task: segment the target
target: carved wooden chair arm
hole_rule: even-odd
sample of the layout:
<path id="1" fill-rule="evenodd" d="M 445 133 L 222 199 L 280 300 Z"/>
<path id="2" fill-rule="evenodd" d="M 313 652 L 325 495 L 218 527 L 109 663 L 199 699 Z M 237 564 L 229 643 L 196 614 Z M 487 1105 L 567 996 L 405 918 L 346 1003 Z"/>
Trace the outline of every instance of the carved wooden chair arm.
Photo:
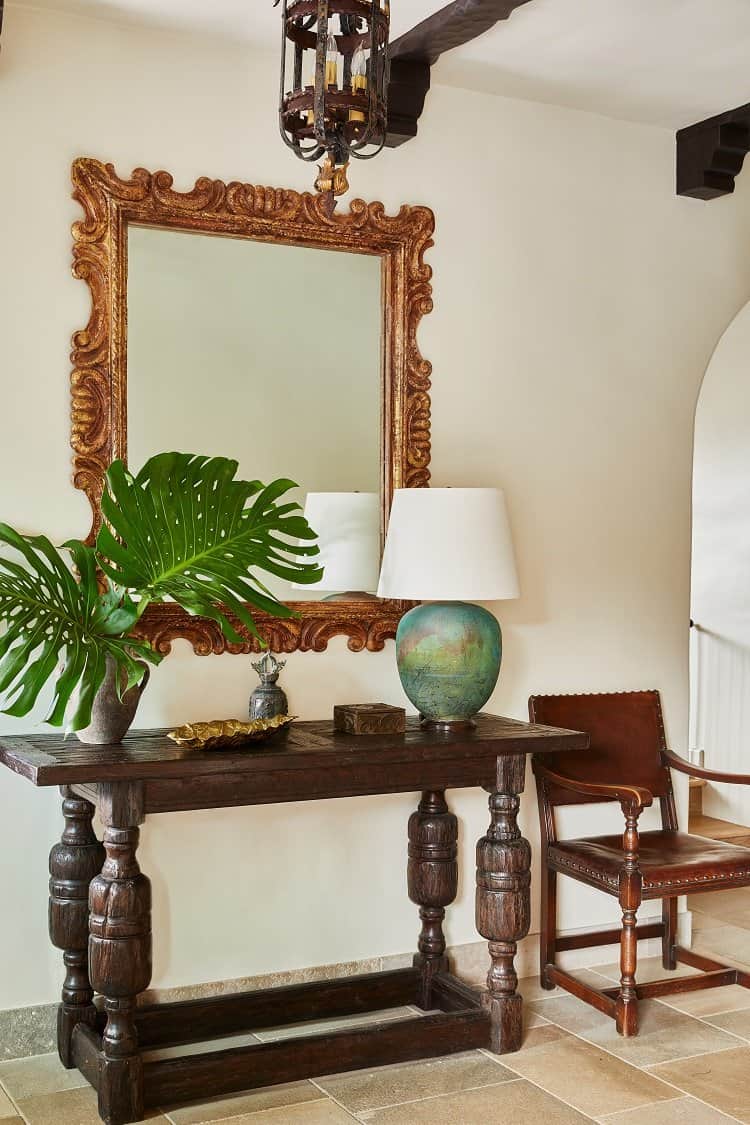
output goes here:
<path id="1" fill-rule="evenodd" d="M 709 770 L 699 767 L 668 750 L 663 750 L 662 754 L 665 764 L 679 771 L 694 777 L 708 781 L 720 782 L 734 784 L 745 784 L 750 785 L 750 774 L 732 774 Z"/>
<path id="2" fill-rule="evenodd" d="M 551 784 L 588 796 L 600 797 L 604 800 L 617 799 L 623 807 L 632 808 L 636 816 L 645 808 L 653 805 L 653 794 L 644 787 L 625 784 L 611 784 L 587 782 L 565 776 L 550 769 L 536 760 L 533 765 L 535 774 Z"/>

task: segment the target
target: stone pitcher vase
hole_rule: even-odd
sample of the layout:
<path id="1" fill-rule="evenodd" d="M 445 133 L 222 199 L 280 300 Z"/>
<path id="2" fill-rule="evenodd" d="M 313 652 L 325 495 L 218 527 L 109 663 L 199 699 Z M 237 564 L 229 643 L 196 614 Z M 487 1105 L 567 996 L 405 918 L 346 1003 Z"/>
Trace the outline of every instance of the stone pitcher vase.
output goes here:
<path id="1" fill-rule="evenodd" d="M 121 700 L 118 696 L 116 681 L 116 664 L 111 657 L 107 655 L 105 677 L 94 699 L 91 724 L 75 733 L 82 743 L 98 745 L 109 745 L 119 743 L 132 725 L 140 699 L 150 677 L 150 668 L 143 662 L 144 676 L 142 682 L 124 693 Z M 121 686 L 125 687 L 126 675 L 124 668 L 121 672 Z"/>

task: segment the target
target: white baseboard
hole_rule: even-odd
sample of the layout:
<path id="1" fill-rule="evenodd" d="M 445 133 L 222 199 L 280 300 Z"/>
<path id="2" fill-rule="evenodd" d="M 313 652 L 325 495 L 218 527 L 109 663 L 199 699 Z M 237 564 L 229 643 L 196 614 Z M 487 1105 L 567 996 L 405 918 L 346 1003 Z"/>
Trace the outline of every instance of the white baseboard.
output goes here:
<path id="1" fill-rule="evenodd" d="M 687 949 L 692 948 L 693 919 L 693 915 L 691 911 L 686 909 L 678 913 L 677 936 L 678 944 Z"/>

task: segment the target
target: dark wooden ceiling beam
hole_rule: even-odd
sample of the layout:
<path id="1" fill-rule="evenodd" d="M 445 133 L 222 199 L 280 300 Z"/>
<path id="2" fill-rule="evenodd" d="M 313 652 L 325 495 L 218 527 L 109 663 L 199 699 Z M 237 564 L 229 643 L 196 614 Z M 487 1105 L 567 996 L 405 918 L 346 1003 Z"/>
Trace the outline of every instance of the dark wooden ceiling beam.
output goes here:
<path id="1" fill-rule="evenodd" d="M 750 150 L 750 103 L 679 130 L 676 135 L 676 194 L 707 200 L 734 192 L 736 176 L 741 172 L 745 156 Z"/>
<path id="2" fill-rule="evenodd" d="M 389 88 L 389 103 L 387 147 L 395 147 L 416 136 L 418 123 L 430 84 L 430 68 L 444 53 L 467 43 L 488 31 L 498 22 L 508 19 L 513 12 L 531 0 L 455 0 L 436 12 L 394 41 L 390 46 L 391 69 L 391 82 Z"/>
<path id="3" fill-rule="evenodd" d="M 443 53 L 464 45 L 488 31 L 498 22 L 508 19 L 514 10 L 526 4 L 530 0 L 455 0 L 437 11 L 393 42 L 390 51 L 391 59 L 406 59 L 427 62 L 432 66 Z"/>
<path id="4" fill-rule="evenodd" d="M 417 132 L 417 124 L 423 110 L 427 93 L 430 87 L 430 63 L 417 61 L 396 59 L 392 61 L 390 81 L 388 92 L 388 123 L 386 145 L 390 147 L 397 147 L 416 136 Z"/>

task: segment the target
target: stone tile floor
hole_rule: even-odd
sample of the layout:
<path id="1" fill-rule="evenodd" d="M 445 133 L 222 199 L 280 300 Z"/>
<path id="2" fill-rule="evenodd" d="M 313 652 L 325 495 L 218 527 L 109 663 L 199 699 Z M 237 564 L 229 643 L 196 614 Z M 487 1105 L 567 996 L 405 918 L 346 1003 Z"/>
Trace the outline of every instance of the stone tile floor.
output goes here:
<path id="1" fill-rule="evenodd" d="M 165 1125 L 202 1125 L 221 1121 L 233 1125 L 344 1125 L 355 1122 L 377 1125 L 564 1125 L 594 1121 L 612 1125 L 718 1125 L 732 1121 L 750 1123 L 750 991 L 733 985 L 642 1004 L 642 1033 L 627 1042 L 617 1035 L 612 1021 L 560 990 L 544 992 L 533 977 L 520 982 L 526 1001 L 527 1024 L 523 1050 L 500 1060 L 481 1050 L 432 1060 L 332 1076 L 156 1111 L 147 1119 Z M 0 1125 L 98 1125 L 95 1095 L 77 1071 L 65 1072 L 53 1054 L 0 1063 Z M 695 948 L 750 967 L 750 889 L 692 896 Z M 598 984 L 618 979 L 617 965 L 605 963 L 587 971 Z M 665 975 L 659 959 L 644 959 L 638 968 L 641 981 Z M 265 1040 L 289 1034 L 280 1029 L 262 1033 Z M 403 1018 L 408 1008 L 389 1013 L 389 1018 Z"/>

